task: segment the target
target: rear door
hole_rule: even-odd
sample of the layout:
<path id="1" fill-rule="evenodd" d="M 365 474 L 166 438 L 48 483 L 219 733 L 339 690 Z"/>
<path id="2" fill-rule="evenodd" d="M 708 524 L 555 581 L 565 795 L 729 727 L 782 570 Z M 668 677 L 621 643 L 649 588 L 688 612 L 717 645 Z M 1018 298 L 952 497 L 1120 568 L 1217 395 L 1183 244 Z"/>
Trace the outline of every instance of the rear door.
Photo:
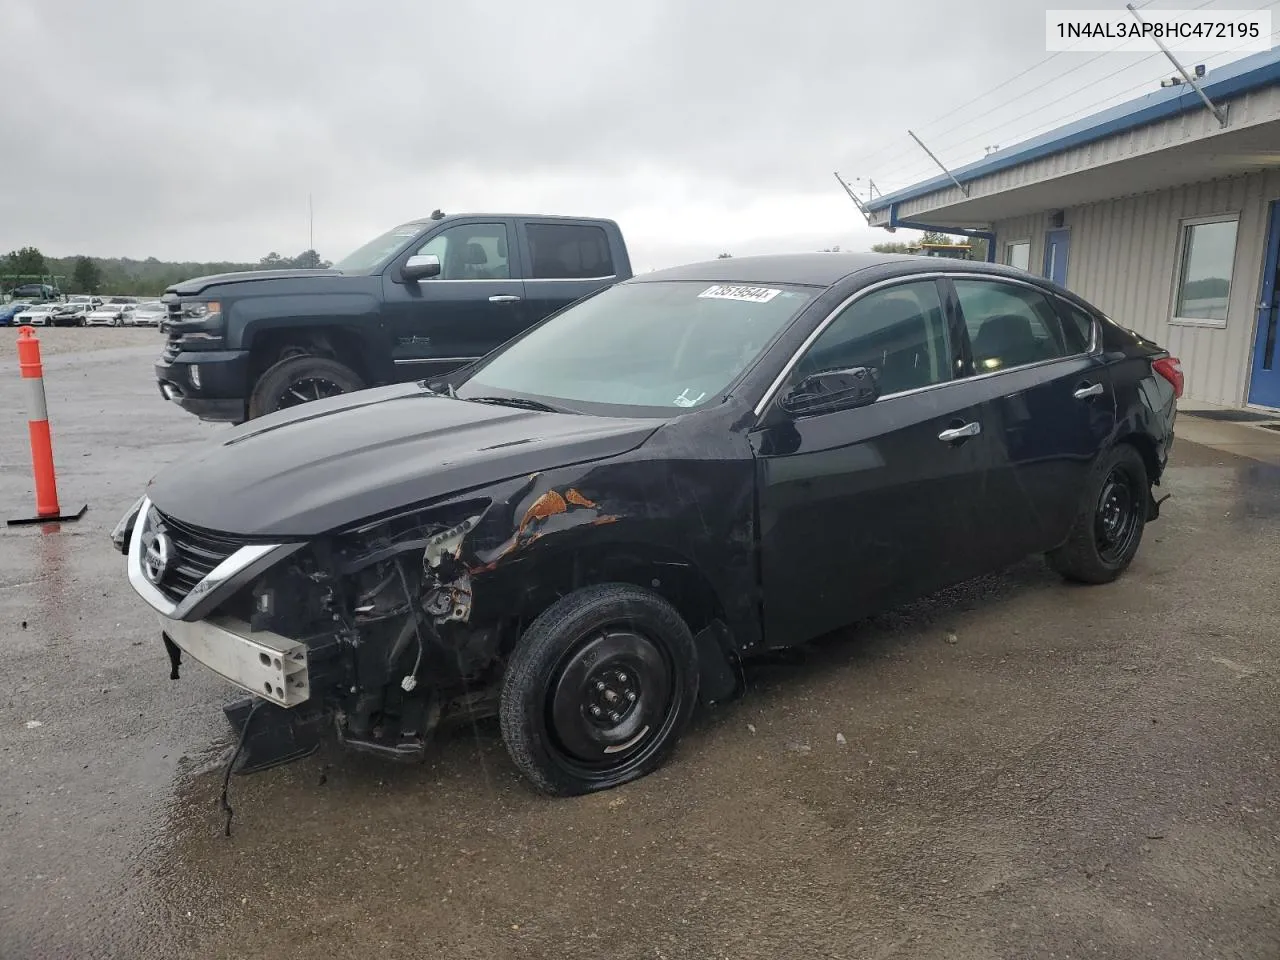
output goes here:
<path id="1" fill-rule="evenodd" d="M 438 374 L 476 359 L 510 338 L 523 327 L 520 313 L 525 292 L 518 259 L 511 240 L 511 223 L 499 218 L 480 218 L 451 223 L 428 235 L 410 254 L 435 254 L 442 267 L 438 276 L 410 282 L 397 281 L 392 268 L 384 278 L 384 318 L 397 380 L 405 381 Z"/>
<path id="2" fill-rule="evenodd" d="M 960 334 L 948 324 L 942 288 L 936 280 L 898 282 L 870 291 L 842 309 L 796 362 L 751 437 L 757 458 L 762 575 L 766 640 L 771 646 L 789 645 L 832 630 L 874 611 L 981 572 L 984 561 L 976 547 L 985 533 L 974 499 L 989 468 L 990 445 L 971 383 L 957 378 Z M 865 365 L 879 369 L 882 397 L 866 407 L 794 418 L 777 408 L 776 398 L 811 372 Z"/>
<path id="3" fill-rule="evenodd" d="M 566 305 L 616 281 L 618 266 L 614 261 L 608 234 L 601 224 L 589 221 L 557 220 L 529 218 L 517 221 L 522 256 L 526 265 L 525 303 L 522 314 L 525 325 L 531 325 Z"/>
<path id="4" fill-rule="evenodd" d="M 1060 315 L 1049 292 L 1031 284 L 1000 278 L 954 278 L 951 283 L 967 341 L 972 382 L 983 410 L 983 421 L 994 443 L 995 464 L 985 482 L 984 501 L 996 507 L 989 519 L 991 540 L 987 548 L 1006 562 L 1056 546 L 1066 537 L 1076 514 L 1091 465 L 1114 431 L 1116 402 L 1105 362 L 1094 348 L 1093 319 Z"/>

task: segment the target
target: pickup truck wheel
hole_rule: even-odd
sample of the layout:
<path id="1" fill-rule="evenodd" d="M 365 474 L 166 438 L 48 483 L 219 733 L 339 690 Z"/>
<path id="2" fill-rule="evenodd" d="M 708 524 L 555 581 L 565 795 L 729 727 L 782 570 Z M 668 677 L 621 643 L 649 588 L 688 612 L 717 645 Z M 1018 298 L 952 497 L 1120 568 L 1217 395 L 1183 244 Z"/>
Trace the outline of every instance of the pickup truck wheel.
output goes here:
<path id="1" fill-rule="evenodd" d="M 699 682 L 695 644 L 690 629 L 675 609 L 655 593 L 627 584 L 613 583 L 582 588 L 560 599 L 535 619 L 521 637 L 510 657 L 503 680 L 499 712 L 503 738 L 515 765 L 541 792 L 555 796 L 572 796 L 608 789 L 647 775 L 663 763 L 688 724 L 697 698 Z"/>
<path id="2" fill-rule="evenodd" d="M 251 419 L 304 403 L 360 390 L 365 385 L 356 373 L 341 363 L 326 358 L 305 355 L 286 358 L 267 369 L 259 378 L 250 396 L 249 413 Z"/>

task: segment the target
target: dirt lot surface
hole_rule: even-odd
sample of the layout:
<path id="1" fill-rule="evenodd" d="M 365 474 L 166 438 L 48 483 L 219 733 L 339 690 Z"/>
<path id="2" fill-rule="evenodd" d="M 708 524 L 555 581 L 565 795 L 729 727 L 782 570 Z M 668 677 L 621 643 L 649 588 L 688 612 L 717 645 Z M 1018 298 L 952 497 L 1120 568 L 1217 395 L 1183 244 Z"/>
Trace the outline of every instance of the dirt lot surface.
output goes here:
<path id="1" fill-rule="evenodd" d="M 157 354 L 160 350 L 164 338 L 155 327 L 84 327 L 33 327 L 41 345 L 42 356 L 103 351 L 119 347 L 152 347 Z M 2 368 L 6 365 L 16 364 L 16 344 L 19 330 L 14 327 L 0 328 L 0 377 L 6 372 Z"/>
<path id="2" fill-rule="evenodd" d="M 155 469 L 224 427 L 200 424 L 160 400 L 149 371 L 160 340 L 154 330 L 42 331 L 50 344 L 74 344 L 46 370 L 64 508 L 91 504 L 82 521 L 56 529 L 0 528 L 0 633 L 6 682 L 0 702 L 0 958 L 33 958 L 705 958 L 1251 958 L 1280 958 L 1279 589 L 1280 469 L 1182 442 L 1167 482 L 1170 499 L 1129 574 L 1110 587 L 1069 588 L 1034 560 L 865 624 L 812 649 L 801 662 L 755 667 L 746 699 L 703 715 L 666 768 L 636 785 L 579 800 L 538 798 L 515 774 L 491 725 L 447 737 L 424 767 L 396 767 L 333 752 L 232 783 L 233 836 L 224 838 L 217 800 L 229 738 L 220 710 L 230 688 L 193 664 L 171 682 L 154 615 L 132 592 L 106 534 Z M 10 517 L 32 509 L 23 417 L 12 414 L 0 436 L 0 494 Z M 22 391 L 0 352 L 0 404 L 21 411 Z"/>

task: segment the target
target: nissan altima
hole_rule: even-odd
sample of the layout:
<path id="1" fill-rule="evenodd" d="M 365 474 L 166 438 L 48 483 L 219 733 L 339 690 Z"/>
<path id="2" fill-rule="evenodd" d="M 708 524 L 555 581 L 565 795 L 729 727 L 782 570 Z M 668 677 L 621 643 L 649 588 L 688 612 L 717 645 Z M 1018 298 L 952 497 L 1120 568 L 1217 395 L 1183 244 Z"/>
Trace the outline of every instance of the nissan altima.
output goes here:
<path id="1" fill-rule="evenodd" d="M 540 791 L 563 796 L 613 787 L 651 772 L 669 756 L 696 706 L 744 694 L 742 663 L 755 654 L 802 643 L 883 609 L 1040 553 L 1063 578 L 1098 585 L 1120 576 L 1137 554 L 1146 524 L 1155 519 L 1184 376 L 1177 359 L 1069 291 L 1009 267 L 907 256 L 825 254 L 720 259 L 646 274 L 606 288 L 552 315 L 480 360 L 443 378 L 364 390 L 274 413 L 234 429 L 155 476 L 112 534 L 134 589 L 154 611 L 174 678 L 186 658 L 220 674 L 244 692 L 224 710 L 241 738 L 234 768 L 245 773 L 311 753 L 325 736 L 390 759 L 420 761 L 441 721 L 495 714 L 513 763 Z"/>

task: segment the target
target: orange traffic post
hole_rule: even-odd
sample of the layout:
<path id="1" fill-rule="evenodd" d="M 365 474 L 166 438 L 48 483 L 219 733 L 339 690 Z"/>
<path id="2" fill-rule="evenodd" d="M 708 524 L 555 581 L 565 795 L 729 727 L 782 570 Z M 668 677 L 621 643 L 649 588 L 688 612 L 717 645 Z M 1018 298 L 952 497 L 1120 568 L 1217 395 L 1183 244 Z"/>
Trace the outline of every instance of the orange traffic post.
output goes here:
<path id="1" fill-rule="evenodd" d="M 18 334 L 17 349 L 22 380 L 26 388 L 29 436 L 32 456 L 36 503 L 36 516 L 9 519 L 8 525 L 28 524 L 78 520 L 87 511 L 87 504 L 73 514 L 62 514 L 59 503 L 50 429 L 48 418 L 39 341 L 32 326 L 21 326 Z"/>

